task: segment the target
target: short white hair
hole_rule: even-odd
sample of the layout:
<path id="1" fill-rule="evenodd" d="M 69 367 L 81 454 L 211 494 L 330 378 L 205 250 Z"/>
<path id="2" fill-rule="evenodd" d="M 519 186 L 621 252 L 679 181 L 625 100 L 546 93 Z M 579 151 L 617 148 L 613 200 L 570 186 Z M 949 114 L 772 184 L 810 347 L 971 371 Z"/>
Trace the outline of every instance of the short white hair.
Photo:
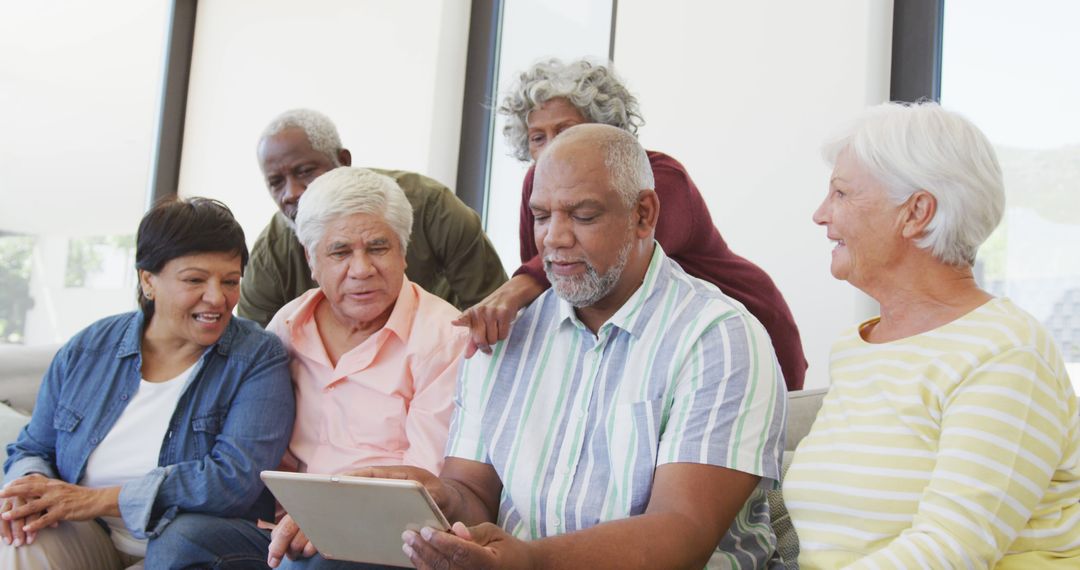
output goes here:
<path id="1" fill-rule="evenodd" d="M 891 200 L 898 205 L 920 190 L 925 190 L 935 197 L 937 204 L 936 213 L 916 245 L 930 251 L 941 262 L 954 266 L 973 265 L 978 248 L 1000 223 L 1006 203 L 1002 173 L 992 144 L 976 126 L 961 115 L 944 109 L 935 102 L 887 103 L 870 108 L 860 115 L 843 134 L 824 147 L 823 154 L 832 165 L 846 149 L 884 185 Z"/>
<path id="2" fill-rule="evenodd" d="M 336 126 L 325 114 L 309 109 L 299 108 L 283 112 L 272 120 L 264 130 L 258 141 L 260 145 L 265 140 L 273 137 L 290 128 L 298 128 L 304 132 L 313 149 L 329 158 L 334 167 L 341 166 L 338 156 L 343 147 Z"/>
<path id="3" fill-rule="evenodd" d="M 654 175 L 647 153 L 632 133 L 617 127 L 596 123 L 586 123 L 569 128 L 552 141 L 542 152 L 538 162 L 555 149 L 581 141 L 585 141 L 600 150 L 613 187 L 619 194 L 625 206 L 631 208 L 637 201 L 641 191 L 655 189 Z"/>
<path id="4" fill-rule="evenodd" d="M 406 251 L 412 227 L 413 213 L 411 205 L 403 191 L 394 179 L 367 169 L 352 167 L 339 167 L 323 174 L 314 180 L 300 198 L 296 218 L 296 233 L 299 240 L 312 259 L 316 258 L 315 249 L 324 236 L 327 226 L 336 219 L 357 214 L 367 214 L 379 217 L 387 223 L 398 237 L 403 255 Z"/>

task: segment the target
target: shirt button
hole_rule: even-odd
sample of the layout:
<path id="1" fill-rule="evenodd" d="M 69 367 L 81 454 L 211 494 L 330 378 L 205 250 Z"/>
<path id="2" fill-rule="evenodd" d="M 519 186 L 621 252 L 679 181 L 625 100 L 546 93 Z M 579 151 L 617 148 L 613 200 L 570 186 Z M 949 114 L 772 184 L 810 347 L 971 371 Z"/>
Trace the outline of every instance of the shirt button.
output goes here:
<path id="1" fill-rule="evenodd" d="M 568 466 L 564 466 L 559 470 L 564 474 L 569 474 L 570 472 L 570 467 Z"/>
<path id="2" fill-rule="evenodd" d="M 557 527 L 562 527 L 561 522 L 559 519 L 555 519 L 553 523 L 554 526 Z"/>
<path id="3" fill-rule="evenodd" d="M 90 440 L 92 444 L 98 444 L 100 440 L 96 437 L 95 437 Z"/>
<path id="4" fill-rule="evenodd" d="M 585 413 L 581 410 L 576 410 L 574 414 L 576 418 L 583 418 L 585 415 Z"/>
<path id="5" fill-rule="evenodd" d="M 121 400 L 125 401 L 128 399 L 128 395 L 126 394 L 122 394 L 121 396 Z"/>

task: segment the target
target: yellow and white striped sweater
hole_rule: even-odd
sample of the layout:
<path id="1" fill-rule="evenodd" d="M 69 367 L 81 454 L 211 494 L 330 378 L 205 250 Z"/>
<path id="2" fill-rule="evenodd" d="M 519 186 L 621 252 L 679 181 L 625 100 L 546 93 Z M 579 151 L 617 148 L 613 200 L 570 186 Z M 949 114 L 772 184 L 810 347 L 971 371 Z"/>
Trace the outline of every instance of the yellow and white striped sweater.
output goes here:
<path id="1" fill-rule="evenodd" d="M 888 343 L 869 344 L 858 334 L 866 322 L 835 343 L 830 360 L 831 387 L 808 436 L 800 443 L 784 483 L 785 501 L 799 536 L 802 568 L 996 568 L 1001 569 L 1080 568 L 1080 421 L 1076 398 L 1058 350 L 1047 332 L 1035 319 L 1006 299 L 994 299 L 965 316 L 932 331 Z"/>

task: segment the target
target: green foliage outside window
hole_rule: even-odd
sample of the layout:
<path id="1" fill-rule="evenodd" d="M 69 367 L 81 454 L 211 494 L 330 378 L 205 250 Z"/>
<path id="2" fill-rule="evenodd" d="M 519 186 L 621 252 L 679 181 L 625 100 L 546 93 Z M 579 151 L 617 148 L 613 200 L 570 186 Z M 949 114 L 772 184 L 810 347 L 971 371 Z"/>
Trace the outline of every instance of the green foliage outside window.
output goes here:
<path id="1" fill-rule="evenodd" d="M 135 235 L 114 235 L 112 236 L 98 236 L 69 239 L 67 263 L 65 274 L 65 287 L 72 288 L 86 287 L 89 276 L 102 270 L 104 255 L 108 252 L 116 250 L 132 250 L 135 246 Z"/>
<path id="2" fill-rule="evenodd" d="M 31 263 L 35 240 L 29 236 L 0 236 L 0 343 L 21 343 L 24 336 L 26 316 L 33 303 L 30 292 Z"/>

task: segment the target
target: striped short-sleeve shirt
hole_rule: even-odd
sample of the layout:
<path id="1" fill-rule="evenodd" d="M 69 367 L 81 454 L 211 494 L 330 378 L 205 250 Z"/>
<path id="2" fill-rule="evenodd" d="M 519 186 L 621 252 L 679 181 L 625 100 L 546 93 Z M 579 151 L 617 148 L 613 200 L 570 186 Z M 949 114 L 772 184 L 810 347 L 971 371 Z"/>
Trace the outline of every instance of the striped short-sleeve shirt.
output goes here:
<path id="1" fill-rule="evenodd" d="M 595 335 L 578 320 L 572 307 L 549 290 L 519 316 L 506 340 L 496 345 L 491 356 L 478 354 L 463 364 L 447 455 L 492 464 L 503 484 L 498 523 L 517 537 L 530 540 L 588 528 L 602 522 L 642 514 L 648 504 L 655 468 L 666 463 L 687 462 L 721 466 L 760 476 L 763 482 L 744 506 L 709 562 L 709 568 L 770 568 L 779 565 L 764 491 L 778 481 L 786 410 L 786 391 L 768 335 L 749 313 L 710 284 L 687 275 L 656 246 L 643 284 Z"/>
<path id="2" fill-rule="evenodd" d="M 830 363 L 831 387 L 808 436 L 801 441 L 784 483 L 785 502 L 799 537 L 801 568 L 990 568 L 1005 569 L 1080 568 L 1080 422 L 1076 399 L 1061 358 L 1047 331 L 1032 317 L 1006 299 L 994 299 L 966 315 L 932 331 L 888 343 L 868 344 L 855 328 L 834 345 Z"/>

